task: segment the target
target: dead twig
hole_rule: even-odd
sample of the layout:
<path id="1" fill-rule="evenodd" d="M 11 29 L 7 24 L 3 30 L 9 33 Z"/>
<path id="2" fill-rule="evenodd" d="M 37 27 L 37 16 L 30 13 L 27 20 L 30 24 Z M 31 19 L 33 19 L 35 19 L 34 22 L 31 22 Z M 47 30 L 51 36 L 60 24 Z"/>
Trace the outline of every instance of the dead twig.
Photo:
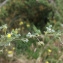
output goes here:
<path id="1" fill-rule="evenodd" d="M 0 8 L 5 5 L 8 1 L 9 0 L 5 0 L 4 2 L 0 4 Z"/>

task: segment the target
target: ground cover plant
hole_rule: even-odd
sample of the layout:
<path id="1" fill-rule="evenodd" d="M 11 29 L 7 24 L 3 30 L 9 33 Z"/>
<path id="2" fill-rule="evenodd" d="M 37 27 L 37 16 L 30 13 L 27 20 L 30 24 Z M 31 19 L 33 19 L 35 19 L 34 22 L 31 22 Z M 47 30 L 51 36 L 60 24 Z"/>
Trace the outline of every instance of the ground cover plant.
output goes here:
<path id="1" fill-rule="evenodd" d="M 63 63 L 63 38 L 62 40 L 63 36 L 63 23 L 62 25 L 63 21 L 63 17 L 62 19 L 63 15 L 62 11 L 63 9 L 62 4 L 62 0 L 54 0 L 56 1 L 52 0 L 11 0 L 13 1 L 9 0 L 4 0 L 7 1 L 5 5 L 0 4 L 0 62 L 5 63 Z M 5 1 L 3 0 L 1 1 L 0 2 L 1 3 L 2 3 Z"/>
<path id="2" fill-rule="evenodd" d="M 3 35 L 0 36 L 0 45 L 1 43 L 0 48 L 0 55 L 4 57 L 8 60 L 10 60 L 7 58 L 12 58 L 12 60 L 11 61 L 17 57 L 16 54 L 19 56 L 22 54 L 23 54 L 29 59 L 36 59 L 37 62 L 39 58 L 39 62 L 48 63 L 46 62 L 51 63 L 53 63 L 51 62 L 57 63 L 55 62 L 60 63 L 58 62 L 62 63 L 63 61 L 62 62 L 63 56 L 62 58 L 63 52 L 62 54 L 63 50 L 62 45 L 63 44 L 61 38 L 61 36 L 62 32 L 60 31 L 56 31 L 54 30 L 52 25 L 48 25 L 50 26 L 46 27 L 46 31 L 44 31 L 44 34 L 40 33 L 37 33 L 36 31 L 33 33 L 29 32 L 25 35 L 21 37 L 20 36 L 22 35 L 18 34 L 18 31 L 21 31 L 18 29 L 12 30 L 11 33 L 6 31 L 5 32 L 3 31 L 4 32 Z M 6 25 L 2 25 L 0 28 L 0 30 L 4 30 L 2 29 L 6 30 L 7 29 L 7 25 L 5 24 Z M 34 29 L 38 31 L 38 29 L 34 27 Z"/>

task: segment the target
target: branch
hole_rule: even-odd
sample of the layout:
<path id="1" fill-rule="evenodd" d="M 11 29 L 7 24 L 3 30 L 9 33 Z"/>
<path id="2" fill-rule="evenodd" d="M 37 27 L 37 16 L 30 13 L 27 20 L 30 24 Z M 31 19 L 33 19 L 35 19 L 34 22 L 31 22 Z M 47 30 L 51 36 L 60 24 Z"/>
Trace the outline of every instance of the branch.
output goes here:
<path id="1" fill-rule="evenodd" d="M 0 4 L 0 8 L 6 4 L 8 0 L 5 0 L 4 2 Z"/>

